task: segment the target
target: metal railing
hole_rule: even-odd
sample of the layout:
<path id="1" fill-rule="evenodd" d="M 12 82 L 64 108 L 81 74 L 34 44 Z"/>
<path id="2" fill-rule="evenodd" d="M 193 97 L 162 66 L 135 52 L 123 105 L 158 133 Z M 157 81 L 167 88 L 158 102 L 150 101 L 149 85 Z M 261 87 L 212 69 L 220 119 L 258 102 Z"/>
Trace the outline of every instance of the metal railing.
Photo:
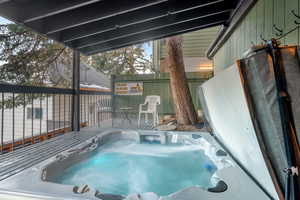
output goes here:
<path id="1" fill-rule="evenodd" d="M 86 126 L 86 125 L 90 127 L 112 127 L 112 96 L 110 92 L 106 92 L 92 91 L 81 90 L 80 101 L 80 123 Z"/>
<path id="2" fill-rule="evenodd" d="M 68 89 L 44 87 L 25 86 L 0 84 L 0 152 L 3 153 L 32 144 L 40 142 L 64 133 L 70 132 L 72 130 L 71 126 L 73 117 L 72 100 L 74 93 L 74 89 Z M 91 126 L 98 127 L 112 127 L 111 112 L 111 92 L 93 91 L 84 91 L 80 90 L 80 126 L 83 127 Z"/>

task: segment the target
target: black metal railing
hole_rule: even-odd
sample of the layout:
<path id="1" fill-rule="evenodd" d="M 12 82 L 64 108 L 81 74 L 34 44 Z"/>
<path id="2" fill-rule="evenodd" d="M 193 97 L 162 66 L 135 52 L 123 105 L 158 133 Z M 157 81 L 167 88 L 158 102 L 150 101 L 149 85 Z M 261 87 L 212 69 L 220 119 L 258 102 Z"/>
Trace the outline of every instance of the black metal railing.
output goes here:
<path id="1" fill-rule="evenodd" d="M 112 103 L 111 105 L 112 96 L 110 92 L 106 92 L 92 91 L 81 90 L 80 101 L 80 123 L 83 124 L 88 124 L 88 126 L 93 127 L 112 127 Z"/>
<path id="2" fill-rule="evenodd" d="M 23 86 L 15 85 L 0 84 L 0 149 L 1 153 L 12 151 L 17 148 L 36 143 L 64 133 L 70 132 L 72 129 L 71 125 L 72 125 L 73 114 L 72 107 L 74 91 L 73 89 L 68 89 L 44 87 Z M 80 127 L 112 127 L 111 112 L 111 92 L 96 91 L 80 90 Z"/>

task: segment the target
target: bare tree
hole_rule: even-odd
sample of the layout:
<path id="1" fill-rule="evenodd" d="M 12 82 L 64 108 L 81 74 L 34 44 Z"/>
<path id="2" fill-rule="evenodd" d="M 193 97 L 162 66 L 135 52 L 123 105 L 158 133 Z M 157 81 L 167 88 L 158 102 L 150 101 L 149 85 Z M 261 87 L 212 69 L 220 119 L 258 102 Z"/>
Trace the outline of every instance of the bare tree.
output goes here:
<path id="1" fill-rule="evenodd" d="M 182 46 L 182 36 L 175 36 L 167 39 L 168 66 L 170 74 L 170 82 L 173 99 L 174 102 L 177 121 L 179 125 L 193 125 L 197 123 L 197 116 L 192 100 L 187 80 L 185 73 L 183 57 Z"/>

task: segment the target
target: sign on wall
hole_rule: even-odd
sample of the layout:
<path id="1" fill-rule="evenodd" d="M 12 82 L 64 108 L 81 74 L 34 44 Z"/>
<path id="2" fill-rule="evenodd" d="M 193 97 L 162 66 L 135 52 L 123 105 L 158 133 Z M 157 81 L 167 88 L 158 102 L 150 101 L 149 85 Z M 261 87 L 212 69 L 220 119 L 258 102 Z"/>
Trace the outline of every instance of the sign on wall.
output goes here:
<path id="1" fill-rule="evenodd" d="M 118 95 L 143 95 L 143 82 L 118 82 L 120 83 L 115 83 L 115 94 Z"/>

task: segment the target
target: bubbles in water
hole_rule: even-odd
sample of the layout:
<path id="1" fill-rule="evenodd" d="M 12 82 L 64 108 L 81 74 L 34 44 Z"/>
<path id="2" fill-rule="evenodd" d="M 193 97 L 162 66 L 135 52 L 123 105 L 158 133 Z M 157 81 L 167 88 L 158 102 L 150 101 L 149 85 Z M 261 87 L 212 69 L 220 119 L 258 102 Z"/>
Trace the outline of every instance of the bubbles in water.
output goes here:
<path id="1" fill-rule="evenodd" d="M 97 189 L 103 193 L 109 193 L 125 195 L 136 193 L 153 192 L 159 195 L 167 195 L 190 186 L 197 185 L 206 188 L 213 186 L 210 180 L 216 168 L 210 160 L 204 153 L 198 145 L 190 145 L 172 146 L 156 144 L 138 144 L 127 141 L 119 141 L 110 144 L 106 144 L 99 148 L 98 152 L 86 160 L 79 163 L 64 171 L 63 175 L 58 178 L 57 182 L 65 184 L 77 185 L 86 184 Z"/>

